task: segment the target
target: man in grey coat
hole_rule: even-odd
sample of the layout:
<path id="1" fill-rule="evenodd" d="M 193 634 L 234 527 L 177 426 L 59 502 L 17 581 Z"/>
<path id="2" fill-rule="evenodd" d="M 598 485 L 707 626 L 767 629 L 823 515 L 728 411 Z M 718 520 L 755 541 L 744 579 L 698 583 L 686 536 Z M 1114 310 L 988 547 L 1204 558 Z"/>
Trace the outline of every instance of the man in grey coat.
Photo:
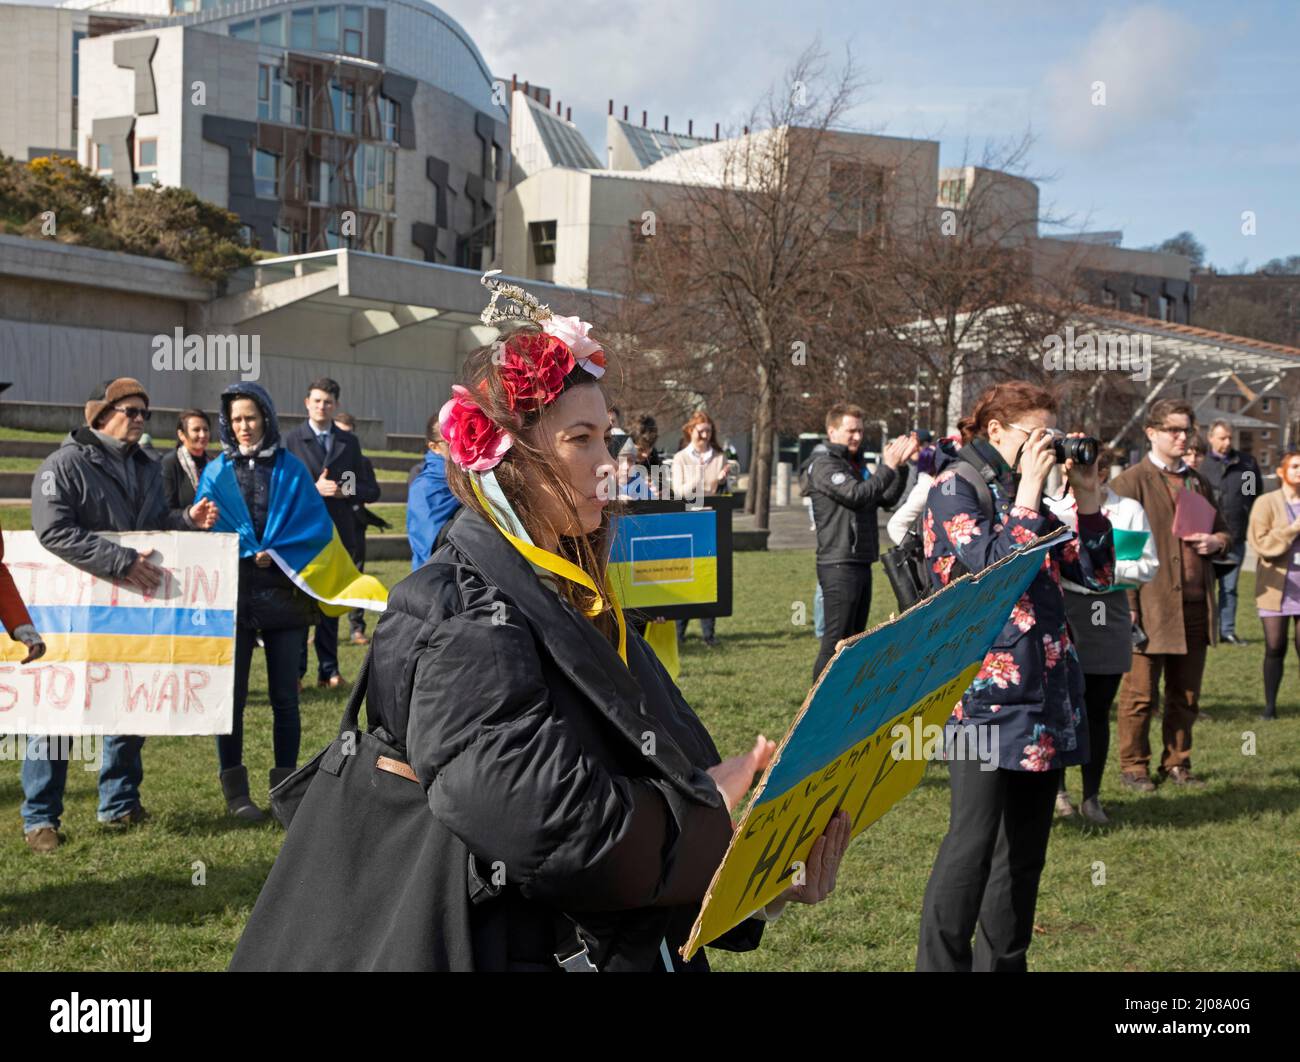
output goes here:
<path id="1" fill-rule="evenodd" d="M 158 463 L 140 451 L 138 443 L 150 414 L 145 388 L 133 378 L 119 378 L 101 386 L 85 405 L 85 426 L 72 432 L 38 469 L 32 485 L 32 525 L 43 547 L 66 562 L 97 577 L 119 581 L 139 591 L 151 591 L 160 584 L 164 570 L 138 551 L 111 542 L 98 531 L 206 530 L 216 521 L 217 507 L 208 499 L 186 510 L 168 511 Z M 22 768 L 24 833 L 29 849 L 40 854 L 52 851 L 61 843 L 59 830 L 68 765 L 51 746 L 47 735 L 30 735 Z M 112 826 L 131 826 L 148 818 L 139 798 L 143 736 L 106 736 L 102 742 L 103 761 L 99 778 L 99 822 Z"/>

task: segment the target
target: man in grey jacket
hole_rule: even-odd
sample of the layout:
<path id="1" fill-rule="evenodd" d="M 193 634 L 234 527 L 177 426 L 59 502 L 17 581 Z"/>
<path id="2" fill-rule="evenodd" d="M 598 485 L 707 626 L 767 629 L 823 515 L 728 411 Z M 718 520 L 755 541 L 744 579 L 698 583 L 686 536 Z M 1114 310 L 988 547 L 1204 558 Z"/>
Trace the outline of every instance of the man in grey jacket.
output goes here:
<path id="1" fill-rule="evenodd" d="M 145 388 L 133 378 L 119 378 L 101 386 L 85 405 L 86 426 L 73 431 L 40 466 L 32 485 L 32 525 L 43 547 L 66 562 L 101 579 L 117 580 L 139 591 L 151 591 L 160 584 L 164 570 L 138 551 L 113 543 L 97 532 L 210 529 L 217 517 L 217 507 L 208 499 L 186 510 L 167 510 L 159 464 L 140 451 L 138 443 L 150 414 Z M 51 746 L 47 735 L 31 735 L 22 768 L 24 834 L 30 850 L 40 853 L 52 852 L 61 842 L 59 830 L 68 765 Z M 102 742 L 103 760 L 99 778 L 99 822 L 112 826 L 131 826 L 148 818 L 139 798 L 143 736 L 106 736 Z"/>

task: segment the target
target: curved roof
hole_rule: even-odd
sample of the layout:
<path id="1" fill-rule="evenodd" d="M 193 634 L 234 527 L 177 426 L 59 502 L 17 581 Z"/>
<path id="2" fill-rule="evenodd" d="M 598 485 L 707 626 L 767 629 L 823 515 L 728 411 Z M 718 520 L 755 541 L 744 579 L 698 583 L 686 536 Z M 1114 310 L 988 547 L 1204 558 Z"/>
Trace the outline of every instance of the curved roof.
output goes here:
<path id="1" fill-rule="evenodd" d="M 477 108 L 505 119 L 507 111 L 491 99 L 495 79 L 478 48 L 464 28 L 441 8 L 426 0 L 351 0 L 365 7 L 381 6 L 388 14 L 384 68 L 404 73 L 466 100 Z M 348 0 L 260 0 L 228 0 L 197 11 L 152 18 L 148 8 L 156 6 L 156 0 L 66 0 L 62 6 L 147 16 L 149 27 L 178 26 L 207 27 L 215 23 L 237 22 L 282 10 L 323 6 L 343 6 Z M 427 18 L 438 25 L 432 32 L 423 31 L 420 23 Z M 449 55 L 445 43 L 453 41 L 461 56 Z"/>

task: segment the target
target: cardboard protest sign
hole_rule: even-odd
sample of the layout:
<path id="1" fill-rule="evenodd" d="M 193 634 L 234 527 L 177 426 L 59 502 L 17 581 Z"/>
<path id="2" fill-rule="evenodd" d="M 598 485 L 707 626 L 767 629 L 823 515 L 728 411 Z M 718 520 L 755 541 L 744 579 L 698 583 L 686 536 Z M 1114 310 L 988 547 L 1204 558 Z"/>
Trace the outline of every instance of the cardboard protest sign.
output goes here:
<path id="1" fill-rule="evenodd" d="M 782 742 L 735 830 L 727 853 L 714 877 L 682 954 L 686 959 L 785 891 L 795 870 L 841 807 L 850 812 L 854 837 L 874 822 L 921 781 L 926 761 L 917 748 L 898 753 L 928 726 L 941 727 L 973 679 L 1016 603 L 1043 566 L 1042 552 L 1071 533 L 1065 527 L 973 575 L 964 576 L 889 622 L 852 639 L 840 648 L 810 693 Z"/>
<path id="2" fill-rule="evenodd" d="M 104 533 L 104 537 L 142 552 L 156 550 L 152 560 L 165 570 L 164 581 L 150 596 L 124 584 L 103 580 L 63 562 L 41 547 L 33 531 L 5 535 L 5 561 L 47 647 L 46 655 L 31 664 L 19 665 L 27 649 L 0 631 L 0 731 L 8 733 L 136 735 L 226 734 L 232 727 L 235 613 L 238 588 L 238 536 L 231 534 L 180 532 Z"/>

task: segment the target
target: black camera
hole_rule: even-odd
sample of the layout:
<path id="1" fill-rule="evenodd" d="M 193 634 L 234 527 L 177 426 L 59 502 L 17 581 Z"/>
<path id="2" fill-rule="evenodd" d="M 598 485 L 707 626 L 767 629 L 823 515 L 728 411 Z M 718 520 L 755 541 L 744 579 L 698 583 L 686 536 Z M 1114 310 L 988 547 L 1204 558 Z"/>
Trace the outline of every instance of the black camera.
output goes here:
<path id="1" fill-rule="evenodd" d="M 1057 437 L 1052 440 L 1056 463 L 1061 464 L 1070 459 L 1078 466 L 1089 466 L 1095 463 L 1098 457 L 1101 444 L 1097 438 L 1086 437 Z"/>

